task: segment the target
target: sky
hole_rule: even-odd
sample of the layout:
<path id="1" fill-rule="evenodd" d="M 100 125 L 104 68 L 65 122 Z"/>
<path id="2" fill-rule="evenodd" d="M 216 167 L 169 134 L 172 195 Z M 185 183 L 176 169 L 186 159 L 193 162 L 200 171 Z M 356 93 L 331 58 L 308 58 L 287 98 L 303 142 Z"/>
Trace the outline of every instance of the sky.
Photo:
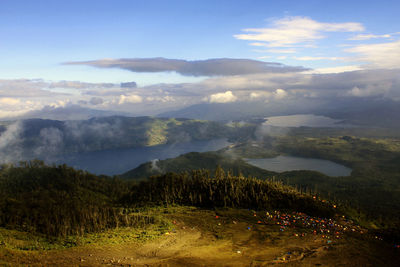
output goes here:
<path id="1" fill-rule="evenodd" d="M 132 114 L 151 114 L 202 102 L 223 103 L 245 100 L 252 101 L 281 101 L 289 97 L 376 97 L 399 98 L 399 77 L 397 69 L 400 64 L 400 3 L 396 1 L 263 1 L 251 0 L 203 1 L 188 0 L 184 1 L 150 0 L 143 1 L 101 0 L 92 1 L 30 0 L 0 0 L 0 118 L 12 117 L 48 107 L 63 107 L 74 105 L 90 108 L 128 112 Z M 347 83 L 338 88 L 334 85 L 343 75 L 347 75 Z"/>

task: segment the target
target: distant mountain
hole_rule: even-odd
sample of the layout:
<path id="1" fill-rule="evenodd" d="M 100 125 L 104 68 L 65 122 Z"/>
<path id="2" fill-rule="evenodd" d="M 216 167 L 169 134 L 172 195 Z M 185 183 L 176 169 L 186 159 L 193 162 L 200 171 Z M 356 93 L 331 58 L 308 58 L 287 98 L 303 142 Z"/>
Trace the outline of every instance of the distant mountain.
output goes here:
<path id="1" fill-rule="evenodd" d="M 281 103 L 247 102 L 221 103 L 205 103 L 193 105 L 179 110 L 171 111 L 160 114 L 158 116 L 175 117 L 181 117 L 195 119 L 200 119 L 221 121 L 238 120 L 248 120 L 257 117 L 284 116 L 284 115 L 307 114 L 324 115 L 332 118 L 339 119 L 351 124 L 369 127 L 400 128 L 400 103 L 389 99 L 361 98 L 342 97 L 332 101 L 311 98 L 300 101 L 286 101 Z"/>
<path id="2" fill-rule="evenodd" d="M 382 127 L 389 128 L 400 128 L 400 102 L 387 99 L 367 99 L 369 98 L 361 99 L 346 99 L 339 100 L 340 104 L 335 108 L 327 108 L 326 110 L 318 112 L 322 115 L 325 115 L 336 119 L 340 119 L 348 123 L 364 126 Z"/>
<path id="3" fill-rule="evenodd" d="M 64 107 L 55 107 L 47 106 L 40 110 L 35 110 L 27 113 L 19 117 L 10 119 L 23 119 L 36 118 L 56 120 L 84 120 L 89 119 L 93 117 L 101 117 L 118 115 L 122 116 L 124 115 L 128 115 L 127 113 L 114 111 L 109 111 L 93 109 L 82 107 L 78 105 L 71 105 Z"/>
<path id="4" fill-rule="evenodd" d="M 312 113 L 320 109 L 324 104 L 323 102 L 309 101 L 302 103 L 292 101 L 282 103 L 248 102 L 220 103 L 206 103 L 193 105 L 179 110 L 162 113 L 158 116 L 200 119 L 221 121 L 238 120 L 247 120 L 256 117 L 263 117 L 283 115 L 288 115 L 308 113 Z"/>

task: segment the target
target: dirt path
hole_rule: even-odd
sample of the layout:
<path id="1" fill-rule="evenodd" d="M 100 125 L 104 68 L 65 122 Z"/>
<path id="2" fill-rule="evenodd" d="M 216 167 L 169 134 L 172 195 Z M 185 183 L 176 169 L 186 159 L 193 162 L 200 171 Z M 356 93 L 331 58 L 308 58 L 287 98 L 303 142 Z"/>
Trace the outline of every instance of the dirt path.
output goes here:
<path id="1" fill-rule="evenodd" d="M 134 243 L 128 243 L 99 247 L 89 246 L 50 251 L 42 253 L 25 253 L 9 259 L 11 267 L 18 264 L 34 266 L 102 266 L 106 265 L 117 266 L 269 266 L 274 265 L 299 266 L 370 266 L 374 265 L 387 266 L 392 266 L 382 258 L 382 250 L 370 244 L 366 245 L 361 241 L 357 243 L 347 240 L 338 240 L 328 245 L 326 240 L 319 236 L 309 235 L 302 237 L 296 237 L 290 229 L 282 233 L 275 225 L 261 224 L 252 224 L 248 221 L 221 216 L 217 220 L 215 213 L 210 211 L 199 212 L 172 215 L 176 226 L 173 231 L 159 238 L 142 244 Z"/>
<path id="2" fill-rule="evenodd" d="M 256 230 L 252 232 L 247 230 L 247 224 L 243 223 L 221 226 L 221 230 L 218 234 L 232 234 L 230 238 L 218 238 L 213 231 L 208 231 L 179 222 L 175 232 L 144 244 L 129 243 L 97 248 L 91 247 L 66 249 L 46 252 L 39 255 L 29 254 L 19 257 L 19 261 L 14 263 L 21 264 L 55 266 L 99 266 L 103 265 L 126 266 L 239 266 L 258 266 L 268 263 L 279 263 L 273 260 L 285 253 L 283 246 L 271 247 L 265 243 L 262 247 L 257 237 L 258 231 Z M 293 252 L 300 248 L 293 248 Z M 273 243 L 278 243 L 275 238 Z M 295 261 L 294 257 L 291 261 Z"/>

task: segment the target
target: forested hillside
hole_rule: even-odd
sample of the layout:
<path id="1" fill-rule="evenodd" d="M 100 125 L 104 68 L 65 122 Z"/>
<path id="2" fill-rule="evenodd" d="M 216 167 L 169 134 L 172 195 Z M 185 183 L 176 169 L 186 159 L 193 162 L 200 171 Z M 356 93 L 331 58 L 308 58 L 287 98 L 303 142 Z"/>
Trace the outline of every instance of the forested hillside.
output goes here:
<path id="1" fill-rule="evenodd" d="M 42 233 L 51 236 L 79 235 L 89 232 L 100 231 L 119 226 L 127 226 L 134 225 L 147 219 L 131 215 L 129 209 L 152 205 L 176 204 L 183 205 L 189 205 L 208 208 L 223 207 L 229 207 L 259 209 L 272 209 L 297 210 L 320 216 L 332 216 L 334 212 L 330 204 L 313 199 L 311 195 L 301 193 L 291 187 L 267 180 L 263 181 L 253 178 L 238 177 L 224 172 L 222 168 L 217 168 L 215 175 L 211 175 L 209 171 L 194 171 L 190 174 L 179 174 L 171 173 L 164 175 L 153 177 L 149 180 L 136 183 L 108 177 L 99 177 L 82 171 L 78 171 L 64 165 L 51 167 L 37 161 L 24 163 L 20 166 L 3 166 L 0 172 L 0 226 L 31 232 Z"/>
<path id="2" fill-rule="evenodd" d="M 145 179 L 153 175 L 157 175 L 164 174 L 168 172 L 173 172 L 177 173 L 186 172 L 191 172 L 192 170 L 205 169 L 209 170 L 213 173 L 216 169 L 218 165 L 225 170 L 229 170 L 232 175 L 237 175 L 252 176 L 261 179 L 265 179 L 277 174 L 276 173 L 258 168 L 247 163 L 242 159 L 238 157 L 231 157 L 223 153 L 217 152 L 206 152 L 202 153 L 196 152 L 191 152 L 174 158 L 163 160 L 159 160 L 145 163 L 121 175 L 121 178 L 128 179 L 134 179 L 136 180 Z"/>

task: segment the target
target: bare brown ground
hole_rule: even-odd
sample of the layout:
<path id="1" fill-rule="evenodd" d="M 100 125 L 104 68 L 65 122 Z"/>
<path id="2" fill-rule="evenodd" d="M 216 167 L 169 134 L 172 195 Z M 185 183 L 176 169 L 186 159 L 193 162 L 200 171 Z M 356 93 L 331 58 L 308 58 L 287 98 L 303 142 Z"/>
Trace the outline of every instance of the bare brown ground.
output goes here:
<path id="1" fill-rule="evenodd" d="M 222 215 L 217 218 L 215 212 L 197 210 L 168 216 L 175 221 L 175 231 L 143 244 L 135 243 L 127 243 L 99 247 L 89 246 L 42 252 L 18 252 L 3 253 L 3 262 L 11 266 L 25 265 L 34 266 L 101 266 L 105 265 L 122 266 L 270 266 L 274 265 L 297 266 L 396 266 L 400 262 L 399 253 L 381 241 L 369 240 L 362 237 L 350 236 L 338 240 L 334 240 L 329 244 L 321 236 L 309 234 L 303 237 L 295 237 L 293 228 L 281 233 L 276 225 L 255 224 L 244 218 L 234 218 Z"/>

